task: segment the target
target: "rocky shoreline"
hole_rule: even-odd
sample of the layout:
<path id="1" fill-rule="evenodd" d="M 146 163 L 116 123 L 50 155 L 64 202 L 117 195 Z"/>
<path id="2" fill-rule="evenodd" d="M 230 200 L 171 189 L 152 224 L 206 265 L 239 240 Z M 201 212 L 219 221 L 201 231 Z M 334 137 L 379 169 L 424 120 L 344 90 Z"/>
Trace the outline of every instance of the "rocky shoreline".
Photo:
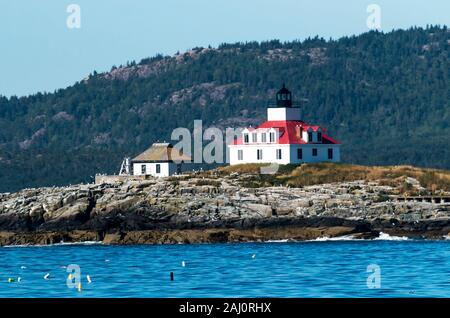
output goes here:
<path id="1" fill-rule="evenodd" d="M 394 198 L 397 189 L 376 182 L 358 181 L 327 184 L 297 188 L 291 188 L 282 186 L 250 188 L 241 185 L 246 175 L 232 174 L 224 177 L 195 175 L 173 178 L 69 186 L 71 187 L 28 189 L 12 194 L 0 194 L 0 245 L 25 245 L 96 241 L 106 244 L 160 244 L 246 242 L 277 240 L 311 240 L 319 238 L 346 236 L 351 235 L 355 238 L 368 239 L 378 237 L 381 231 L 393 236 L 405 236 L 413 238 L 442 239 L 450 233 L 450 205 L 421 202 L 397 202 Z M 421 187 L 417 180 L 409 178 L 408 182 L 414 187 Z"/>

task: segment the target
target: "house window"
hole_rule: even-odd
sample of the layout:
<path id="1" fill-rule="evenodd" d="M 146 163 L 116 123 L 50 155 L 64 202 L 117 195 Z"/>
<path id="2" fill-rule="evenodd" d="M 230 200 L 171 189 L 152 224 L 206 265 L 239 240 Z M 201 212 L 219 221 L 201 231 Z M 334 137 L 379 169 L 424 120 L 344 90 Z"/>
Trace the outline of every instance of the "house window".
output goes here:
<path id="1" fill-rule="evenodd" d="M 266 133 L 262 133 L 261 136 L 261 142 L 265 143 L 266 141 Z"/>
<path id="2" fill-rule="evenodd" d="M 257 133 L 252 133 L 252 142 L 255 143 L 257 142 Z"/>
<path id="3" fill-rule="evenodd" d="M 331 160 L 333 159 L 333 150 L 334 149 L 330 148 L 328 150 L 328 159 Z"/>
<path id="4" fill-rule="evenodd" d="M 273 132 L 271 132 L 269 136 L 269 141 L 271 142 L 275 142 L 275 133 Z"/>
<path id="5" fill-rule="evenodd" d="M 244 143 L 249 143 L 249 138 L 248 134 L 244 134 Z"/>
<path id="6" fill-rule="evenodd" d="M 243 160 L 243 150 L 238 150 L 238 160 Z"/>
<path id="7" fill-rule="evenodd" d="M 146 173 L 146 165 L 141 165 L 141 174 L 145 175 Z"/>
<path id="8" fill-rule="evenodd" d="M 308 132 L 308 142 L 313 142 L 313 133 L 312 132 Z"/>
<path id="9" fill-rule="evenodd" d="M 297 159 L 302 160 L 303 158 L 303 153 L 301 148 L 298 148 L 297 151 Z"/>
<path id="10" fill-rule="evenodd" d="M 262 149 L 258 149 L 257 152 L 257 160 L 262 160 L 263 158 L 263 156 Z"/>
<path id="11" fill-rule="evenodd" d="M 318 132 L 317 135 L 318 142 L 321 143 L 322 141 L 322 133 L 320 132 Z"/>
<path id="12" fill-rule="evenodd" d="M 318 155 L 318 151 L 317 148 L 313 148 L 312 151 L 312 156 L 316 157 Z"/>
<path id="13" fill-rule="evenodd" d="M 280 149 L 276 149 L 276 159 L 278 160 L 282 159 L 282 150 Z"/>
<path id="14" fill-rule="evenodd" d="M 157 174 L 161 173 L 161 165 L 160 164 L 156 164 L 156 172 Z"/>

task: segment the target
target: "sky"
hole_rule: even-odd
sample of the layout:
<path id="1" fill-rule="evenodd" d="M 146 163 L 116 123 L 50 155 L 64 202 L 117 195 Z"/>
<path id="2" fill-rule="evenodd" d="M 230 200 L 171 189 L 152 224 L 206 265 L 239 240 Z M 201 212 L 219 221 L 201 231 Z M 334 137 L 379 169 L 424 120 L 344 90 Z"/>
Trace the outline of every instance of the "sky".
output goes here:
<path id="1" fill-rule="evenodd" d="M 20 96 L 42 92 L 52 92 L 56 89 L 67 87 L 84 78 L 95 70 L 99 72 L 108 71 L 113 67 L 134 60 L 138 62 L 142 59 L 159 53 L 170 55 L 200 46 L 216 46 L 225 43 L 279 39 L 283 41 L 299 40 L 318 35 L 327 39 L 362 33 L 369 31 L 367 19 L 375 16 L 375 12 L 367 9 L 369 5 L 376 4 L 380 10 L 374 21 L 379 21 L 381 30 L 386 32 L 397 29 L 430 24 L 450 25 L 450 0 L 346 0 L 337 1 L 325 0 L 104 0 L 0 0 L 0 95 L 7 96 L 15 95 Z"/>

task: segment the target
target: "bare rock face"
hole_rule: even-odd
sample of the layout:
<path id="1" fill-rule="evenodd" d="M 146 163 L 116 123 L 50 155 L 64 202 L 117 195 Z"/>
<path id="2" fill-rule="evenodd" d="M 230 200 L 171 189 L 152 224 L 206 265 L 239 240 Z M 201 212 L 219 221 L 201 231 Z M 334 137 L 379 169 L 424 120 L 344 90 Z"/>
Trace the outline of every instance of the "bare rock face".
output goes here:
<path id="1" fill-rule="evenodd" d="M 225 177 L 217 177 L 210 179 L 193 175 L 186 177 L 118 182 L 111 184 L 94 184 L 55 188 L 27 189 L 13 194 L 0 194 L 0 245 L 11 244 L 49 244 L 62 241 L 75 242 L 87 240 L 99 240 L 109 244 L 222 242 L 259 241 L 274 239 L 310 239 L 325 236 L 353 235 L 366 238 L 376 236 L 380 230 L 387 233 L 438 238 L 450 233 L 450 205 L 413 202 L 397 202 L 389 197 L 394 189 L 372 182 L 368 183 L 362 181 L 311 186 L 301 188 L 273 187 L 247 188 L 239 183 L 245 177 L 236 174 Z M 417 180 L 407 180 L 418 188 Z"/>

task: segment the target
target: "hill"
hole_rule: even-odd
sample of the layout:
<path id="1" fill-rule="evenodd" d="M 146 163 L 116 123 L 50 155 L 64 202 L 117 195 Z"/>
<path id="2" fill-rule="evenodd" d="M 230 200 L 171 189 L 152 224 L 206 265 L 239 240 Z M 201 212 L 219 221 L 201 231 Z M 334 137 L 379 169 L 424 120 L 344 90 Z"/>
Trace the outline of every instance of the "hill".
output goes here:
<path id="1" fill-rule="evenodd" d="M 112 173 L 117 171 L 123 157 L 139 153 L 155 141 L 170 140 L 170 132 L 177 127 L 192 128 L 194 119 L 203 119 L 205 127 L 209 125 L 223 127 L 256 124 L 264 119 L 267 103 L 284 81 L 301 103 L 303 120 L 327 127 L 332 135 L 343 141 L 342 158 L 345 162 L 369 165 L 387 165 L 408 164 L 425 167 L 450 168 L 450 51 L 449 30 L 445 27 L 432 26 L 425 29 L 414 28 L 386 33 L 374 32 L 333 40 L 316 38 L 285 43 L 277 41 L 224 44 L 216 48 L 196 48 L 188 52 L 171 56 L 157 56 L 117 67 L 106 73 L 95 73 L 70 87 L 48 94 L 37 94 L 25 97 L 0 98 L 0 192 L 13 191 L 26 187 L 57 185 L 90 181 L 96 172 Z"/>

